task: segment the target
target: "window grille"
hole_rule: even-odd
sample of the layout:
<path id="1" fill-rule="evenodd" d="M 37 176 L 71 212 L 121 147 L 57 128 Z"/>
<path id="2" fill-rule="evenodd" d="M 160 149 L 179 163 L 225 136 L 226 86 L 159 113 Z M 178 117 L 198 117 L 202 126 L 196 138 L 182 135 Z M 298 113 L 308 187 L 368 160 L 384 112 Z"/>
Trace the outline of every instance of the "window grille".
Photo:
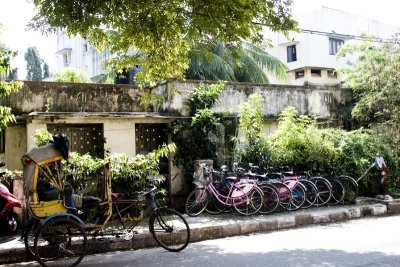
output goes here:
<path id="1" fill-rule="evenodd" d="M 53 134 L 58 133 L 62 133 L 66 134 L 70 141 L 70 145 L 69 152 L 77 152 L 80 154 L 84 154 L 88 153 L 92 156 L 102 158 L 104 157 L 104 145 L 105 141 L 103 133 L 103 124 L 48 124 L 47 127 L 48 131 Z"/>
<path id="2" fill-rule="evenodd" d="M 135 134 L 136 154 L 146 154 L 158 148 L 164 144 L 167 144 L 166 124 L 135 124 Z M 168 162 L 167 158 L 161 158 L 159 165 L 160 170 L 160 174 L 168 174 Z"/>

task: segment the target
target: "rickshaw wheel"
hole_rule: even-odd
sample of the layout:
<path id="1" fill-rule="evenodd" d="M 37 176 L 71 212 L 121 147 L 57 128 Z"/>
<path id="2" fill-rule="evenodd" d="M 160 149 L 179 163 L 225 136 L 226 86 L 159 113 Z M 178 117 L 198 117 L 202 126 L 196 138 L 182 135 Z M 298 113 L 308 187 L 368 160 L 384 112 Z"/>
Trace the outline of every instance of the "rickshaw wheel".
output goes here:
<path id="1" fill-rule="evenodd" d="M 24 234 L 24 241 L 26 253 L 28 258 L 31 259 L 36 259 L 36 257 L 34 253 L 34 242 L 36 233 L 40 224 L 38 220 L 34 219 L 28 221 L 25 227 Z"/>
<path id="2" fill-rule="evenodd" d="M 40 227 L 36 235 L 34 243 L 34 249 L 35 255 L 39 263 L 43 266 L 74 266 L 78 265 L 86 254 L 87 242 L 87 235 L 81 224 L 69 217 L 57 217 L 50 220 Z"/>

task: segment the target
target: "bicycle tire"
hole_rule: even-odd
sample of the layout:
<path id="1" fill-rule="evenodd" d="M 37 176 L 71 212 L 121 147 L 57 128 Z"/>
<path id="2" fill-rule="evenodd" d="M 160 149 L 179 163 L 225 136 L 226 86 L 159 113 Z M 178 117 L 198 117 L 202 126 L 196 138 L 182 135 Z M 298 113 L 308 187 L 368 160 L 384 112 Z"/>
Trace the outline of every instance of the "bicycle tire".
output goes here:
<path id="1" fill-rule="evenodd" d="M 318 206 L 317 207 L 325 205 L 328 203 L 331 197 L 332 193 L 331 185 L 327 179 L 322 177 L 313 177 L 309 180 L 311 181 L 316 185 L 317 189 L 318 189 L 316 203 L 315 201 L 314 206 Z"/>
<path id="2" fill-rule="evenodd" d="M 304 186 L 304 185 L 299 182 L 298 182 L 295 187 L 291 188 L 292 196 L 292 200 L 288 208 L 289 211 L 294 211 L 300 209 L 304 204 L 306 200 L 306 190 Z"/>
<path id="3" fill-rule="evenodd" d="M 253 215 L 258 212 L 261 208 L 263 204 L 263 193 L 261 189 L 257 186 L 253 185 L 254 186 L 250 194 L 245 194 L 241 197 L 236 197 L 232 198 L 232 201 L 234 208 L 239 214 L 247 216 Z M 245 186 L 248 184 L 242 184 L 238 186 Z"/>
<path id="4" fill-rule="evenodd" d="M 329 178 L 331 179 L 328 179 L 331 184 L 332 188 L 332 195 L 329 201 L 329 204 L 334 205 L 336 205 L 342 203 L 345 196 L 345 189 L 343 185 L 339 179 L 333 178 Z"/>
<path id="5" fill-rule="evenodd" d="M 289 210 L 289 207 L 291 202 L 293 198 L 292 193 L 290 189 L 287 185 L 282 182 L 274 181 L 272 184 L 277 188 L 279 197 L 279 206 L 280 206 L 282 210 Z"/>
<path id="6" fill-rule="evenodd" d="M 26 255 L 28 259 L 36 259 L 36 257 L 34 251 L 34 242 L 36 233 L 40 225 L 39 221 L 35 219 L 31 219 L 26 222 L 24 232 L 24 243 L 25 247 Z"/>
<path id="7" fill-rule="evenodd" d="M 260 210 L 259 211 L 260 214 L 270 214 L 277 210 L 279 206 L 279 196 L 277 188 L 275 186 L 268 184 L 264 184 L 266 185 L 260 185 L 261 190 L 263 191 L 264 197 L 264 202 Z"/>
<path id="8" fill-rule="evenodd" d="M 151 216 L 149 222 L 149 230 L 155 240 L 160 246 L 169 251 L 173 252 L 177 252 L 182 250 L 187 247 L 190 241 L 190 229 L 188 224 L 184 217 L 180 213 L 173 209 L 165 207 L 163 207 L 155 210 Z"/>
<path id="9" fill-rule="evenodd" d="M 357 181 L 353 178 L 349 176 L 345 175 L 341 175 L 337 177 L 342 183 L 345 189 L 345 198 L 344 196 L 343 204 L 352 204 L 356 203 L 356 197 L 357 199 L 359 193 L 359 189 Z"/>
<path id="10" fill-rule="evenodd" d="M 208 198 L 208 202 L 206 207 L 205 210 L 208 213 L 212 215 L 217 215 L 222 213 L 226 211 L 227 208 L 225 204 L 221 203 L 214 195 L 210 194 L 209 194 Z"/>
<path id="11" fill-rule="evenodd" d="M 39 263 L 44 267 L 59 266 L 77 266 L 82 260 L 86 254 L 87 244 L 87 236 L 85 231 L 81 224 L 74 220 L 68 217 L 56 217 L 46 222 L 45 224 L 41 225 L 35 237 L 34 246 L 35 255 Z"/>
<path id="12" fill-rule="evenodd" d="M 314 183 L 308 180 L 302 179 L 300 181 L 306 189 L 306 200 L 302 207 L 300 208 L 304 209 L 308 208 L 312 206 L 313 206 L 317 199 L 317 194 L 318 190 Z"/>
<path id="13" fill-rule="evenodd" d="M 195 189 L 189 193 L 185 203 L 185 210 L 186 214 L 192 217 L 194 217 L 200 215 L 206 208 L 208 203 L 209 195 L 206 189 L 202 188 L 200 189 Z"/>

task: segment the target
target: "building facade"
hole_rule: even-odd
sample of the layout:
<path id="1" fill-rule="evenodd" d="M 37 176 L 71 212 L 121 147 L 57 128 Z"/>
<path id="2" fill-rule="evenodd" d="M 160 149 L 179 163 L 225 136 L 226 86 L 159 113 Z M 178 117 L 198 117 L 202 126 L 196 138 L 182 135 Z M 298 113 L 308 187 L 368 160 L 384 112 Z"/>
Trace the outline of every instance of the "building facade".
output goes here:
<path id="1" fill-rule="evenodd" d="M 307 83 L 316 84 L 339 84 L 343 79 L 340 74 L 335 71 L 338 68 L 346 66 L 348 61 L 354 61 L 354 56 L 347 55 L 342 58 L 337 58 L 336 54 L 341 45 L 348 42 L 356 43 L 360 42 L 361 34 L 365 34 L 377 37 L 376 42 L 381 42 L 377 39 L 381 37 L 383 42 L 389 41 L 393 41 L 393 37 L 400 34 L 400 27 L 390 25 L 371 19 L 352 14 L 347 12 L 326 7 L 324 7 L 296 16 L 300 32 L 292 32 L 286 38 L 284 35 L 265 30 L 265 38 L 270 40 L 273 46 L 272 48 L 266 48 L 270 53 L 279 59 L 289 67 L 289 80 L 283 82 L 270 77 L 271 83 L 283 84 L 302 85 Z"/>
<path id="2" fill-rule="evenodd" d="M 89 44 L 87 40 L 84 39 L 79 36 L 75 36 L 69 37 L 66 35 L 59 35 L 57 38 L 57 73 L 67 68 L 73 68 L 78 69 L 85 72 L 89 78 L 93 81 L 100 79 L 104 76 L 103 63 L 107 60 L 111 58 L 111 53 L 107 50 L 103 52 L 98 51 L 93 45 Z"/>

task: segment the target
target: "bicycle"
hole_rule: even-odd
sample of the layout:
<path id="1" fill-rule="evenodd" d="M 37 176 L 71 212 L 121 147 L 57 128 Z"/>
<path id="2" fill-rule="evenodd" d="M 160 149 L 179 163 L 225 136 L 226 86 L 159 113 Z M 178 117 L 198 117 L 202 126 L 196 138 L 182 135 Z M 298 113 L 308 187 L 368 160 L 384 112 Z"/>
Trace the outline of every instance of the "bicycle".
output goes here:
<path id="1" fill-rule="evenodd" d="M 236 182 L 236 177 L 226 177 L 229 181 L 227 191 L 223 193 L 218 190 L 214 184 L 212 174 L 212 168 L 207 167 L 205 164 L 200 164 L 200 170 L 194 175 L 194 179 L 193 183 L 197 186 L 194 190 L 189 193 L 185 203 L 185 211 L 190 216 L 197 216 L 204 212 L 210 200 L 219 202 L 226 207 L 232 207 L 239 213 L 246 216 L 255 214 L 261 209 L 264 199 L 262 190 L 256 185 L 252 183 L 248 183 Z"/>
<path id="2" fill-rule="evenodd" d="M 259 186 L 268 184 L 273 185 L 278 193 L 279 199 L 279 205 L 282 209 L 290 211 L 296 210 L 300 208 L 304 205 L 306 197 L 306 190 L 304 186 L 296 180 L 292 179 L 285 179 L 282 173 L 276 172 L 271 173 L 271 172 L 266 173 L 261 171 L 259 167 L 254 165 L 250 165 L 250 171 L 242 175 L 255 178 Z"/>

